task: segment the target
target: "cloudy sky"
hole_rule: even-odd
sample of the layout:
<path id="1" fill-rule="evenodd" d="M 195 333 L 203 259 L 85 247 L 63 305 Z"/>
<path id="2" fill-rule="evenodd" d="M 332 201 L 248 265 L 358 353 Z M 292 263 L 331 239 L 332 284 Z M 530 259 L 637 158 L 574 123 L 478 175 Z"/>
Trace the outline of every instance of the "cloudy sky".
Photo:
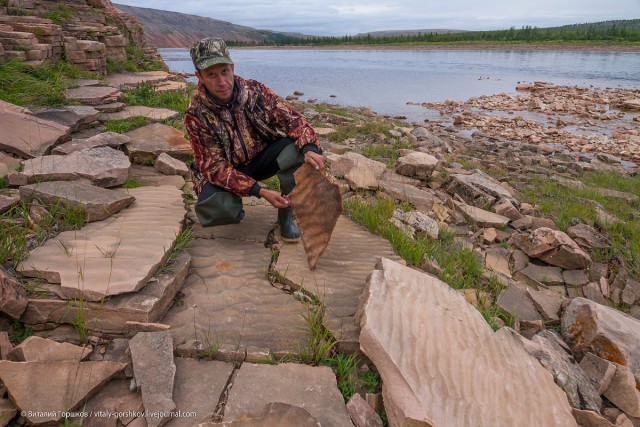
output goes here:
<path id="1" fill-rule="evenodd" d="M 172 11 L 212 18 L 261 29 L 296 32 L 313 35 L 341 36 L 373 31 L 407 29 L 448 29 L 481 30 L 506 29 L 512 26 L 519 28 L 525 25 L 543 27 L 617 19 L 640 18 L 640 0 L 392 0 L 356 0 L 352 1 L 332 0 L 249 0 L 217 1 L 188 0 L 113 0 L 114 3 Z"/>

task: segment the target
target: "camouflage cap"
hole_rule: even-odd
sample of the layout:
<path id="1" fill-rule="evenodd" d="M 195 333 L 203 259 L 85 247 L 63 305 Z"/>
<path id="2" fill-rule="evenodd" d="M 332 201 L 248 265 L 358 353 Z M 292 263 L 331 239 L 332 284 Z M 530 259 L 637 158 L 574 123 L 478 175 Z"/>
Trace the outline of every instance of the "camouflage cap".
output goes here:
<path id="1" fill-rule="evenodd" d="M 233 62 L 230 58 L 229 51 L 223 39 L 210 37 L 203 39 L 196 43 L 191 47 L 190 52 L 194 65 L 197 70 L 202 70 L 217 64 L 233 64 Z"/>

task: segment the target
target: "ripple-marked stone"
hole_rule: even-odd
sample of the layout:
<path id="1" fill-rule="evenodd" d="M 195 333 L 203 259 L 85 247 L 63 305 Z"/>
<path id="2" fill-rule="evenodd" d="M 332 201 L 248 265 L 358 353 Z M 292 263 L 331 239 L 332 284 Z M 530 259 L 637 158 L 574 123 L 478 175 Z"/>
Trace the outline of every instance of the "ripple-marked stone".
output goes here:
<path id="1" fill-rule="evenodd" d="M 525 351 L 521 342 L 505 328 L 495 334 L 478 311 L 453 289 L 436 278 L 383 258 L 379 270 L 373 271 L 362 298 L 358 316 L 362 330 L 360 341 L 362 349 L 379 370 L 383 381 L 383 397 L 391 425 L 408 425 L 441 427 L 471 425 L 479 427 L 499 427 L 576 426 L 566 396 L 540 364 Z"/>
<path id="2" fill-rule="evenodd" d="M 42 278 L 51 283 L 60 283 L 59 293 L 70 299 L 77 297 L 89 301 L 98 301 L 107 296 L 136 291 L 144 286 L 167 257 L 168 253 L 181 229 L 186 212 L 181 191 L 171 187 L 140 187 L 127 191 L 137 199 L 132 205 L 106 221 L 91 223 L 79 230 L 63 232 L 31 252 L 18 268 L 25 275 Z"/>

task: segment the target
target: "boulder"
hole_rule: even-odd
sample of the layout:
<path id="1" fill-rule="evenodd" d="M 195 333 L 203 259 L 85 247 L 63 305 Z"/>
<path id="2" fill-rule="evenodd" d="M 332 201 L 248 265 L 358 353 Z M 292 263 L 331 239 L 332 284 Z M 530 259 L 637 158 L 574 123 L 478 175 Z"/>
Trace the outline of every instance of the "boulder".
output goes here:
<path id="1" fill-rule="evenodd" d="M 158 123 L 154 123 L 134 130 L 124 134 L 131 139 L 131 142 L 125 146 L 125 151 L 133 163 L 142 163 L 150 160 L 154 160 L 163 152 L 173 157 L 183 161 L 188 160 L 193 155 L 190 144 L 184 137 L 183 132 L 171 126 Z"/>
<path id="2" fill-rule="evenodd" d="M 363 351 L 376 366 L 382 376 L 384 402 L 391 425 L 440 426 L 444 427 L 463 425 L 486 426 L 576 426 L 566 397 L 539 363 L 528 355 L 514 332 L 503 329 L 495 334 L 478 311 L 466 302 L 463 296 L 436 278 L 382 258 L 379 269 L 372 273 L 363 294 L 357 315 L 361 326 L 360 343 Z M 531 411 L 530 401 L 546 410 Z M 532 400 L 525 401 L 518 396 L 527 395 Z M 456 396 L 454 404 L 450 396 Z"/>
<path id="3" fill-rule="evenodd" d="M 601 249 L 607 249 L 611 247 L 611 242 L 604 236 L 591 227 L 585 224 L 579 224 L 568 228 L 567 235 L 572 238 L 575 242 L 584 247 L 594 249 L 598 248 Z"/>
<path id="4" fill-rule="evenodd" d="M 636 382 L 640 382 L 640 348 L 637 344 L 640 340 L 640 320 L 634 318 L 616 310 L 583 298 L 574 298 L 566 309 L 561 321 L 562 335 L 571 346 L 579 361 L 589 351 L 604 359 L 629 367 L 636 378 Z"/>
<path id="5" fill-rule="evenodd" d="M 398 158 L 395 169 L 398 174 L 423 180 L 427 180 L 431 175 L 437 166 L 439 160 L 432 155 L 420 152 L 412 152 L 399 158 Z"/>
<path id="6" fill-rule="evenodd" d="M 78 208 L 85 212 L 85 218 L 86 222 L 100 221 L 105 219 L 127 207 L 134 201 L 135 197 L 122 191 L 111 190 L 72 181 L 49 181 L 20 187 L 21 198 L 26 201 L 36 199 L 41 203 L 47 206 Z"/>
<path id="7" fill-rule="evenodd" d="M 385 164 L 368 158 L 358 153 L 352 152 L 348 152 L 343 155 L 332 154 L 327 156 L 327 162 L 330 167 L 331 173 L 334 177 L 343 177 L 352 169 L 357 166 L 361 168 L 366 168 L 370 170 L 376 179 L 380 179 L 387 169 Z"/>
<path id="8" fill-rule="evenodd" d="M 505 198 L 511 202 L 514 206 L 519 206 L 517 201 L 501 184 L 501 183 L 490 176 L 479 171 L 475 171 L 469 175 L 459 174 L 452 175 L 451 180 L 446 189 L 450 194 L 457 194 L 468 204 L 480 208 L 486 208 L 493 205 L 500 199 Z"/>
<path id="9" fill-rule="evenodd" d="M 169 155 L 165 153 L 161 153 L 156 159 L 154 166 L 157 170 L 166 175 L 178 175 L 186 177 L 190 174 L 189 169 L 184 162 L 174 158 Z"/>
<path id="10" fill-rule="evenodd" d="M 121 152 L 108 147 L 101 147 L 76 152 L 66 156 L 52 155 L 24 161 L 24 171 L 9 175 L 9 183 L 24 183 L 31 184 L 44 181 L 64 181 L 87 180 L 100 187 L 111 187 L 122 185 L 127 179 L 131 164 L 128 158 Z"/>
<path id="11" fill-rule="evenodd" d="M 540 259 L 550 264 L 569 270 L 586 268 L 591 264 L 591 259 L 588 254 L 581 249 L 569 236 L 559 230 L 555 230 L 545 227 L 541 227 L 527 233 L 514 234 L 509 242 L 513 244 L 525 252 L 528 256 Z"/>
<path id="12" fill-rule="evenodd" d="M 379 187 L 379 183 L 372 169 L 362 164 L 355 164 L 343 177 L 352 190 L 364 189 L 369 190 L 374 190 Z"/>

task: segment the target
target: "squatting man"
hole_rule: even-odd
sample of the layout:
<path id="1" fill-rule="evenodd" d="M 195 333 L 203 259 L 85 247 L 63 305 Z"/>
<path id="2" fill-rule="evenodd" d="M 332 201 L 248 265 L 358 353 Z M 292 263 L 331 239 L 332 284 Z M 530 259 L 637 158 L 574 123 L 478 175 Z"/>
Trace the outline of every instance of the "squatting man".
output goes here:
<path id="1" fill-rule="evenodd" d="M 194 154 L 193 173 L 195 191 L 198 199 L 194 209 L 199 221 L 204 227 L 238 223 L 244 218 L 242 196 L 254 196 L 263 198 L 278 210 L 278 224 L 284 241 L 297 242 L 301 236 L 293 218 L 292 210 L 288 196 L 295 186 L 294 173 L 305 161 L 318 170 L 324 169 L 324 160 L 320 150 L 318 139 L 311 125 L 303 115 L 289 106 L 271 90 L 262 83 L 234 75 L 234 64 L 223 40 L 216 38 L 205 38 L 192 46 L 190 51 L 199 83 L 185 115 L 184 121 Z M 279 178 L 281 193 L 263 187 L 258 182 L 275 175 Z"/>

